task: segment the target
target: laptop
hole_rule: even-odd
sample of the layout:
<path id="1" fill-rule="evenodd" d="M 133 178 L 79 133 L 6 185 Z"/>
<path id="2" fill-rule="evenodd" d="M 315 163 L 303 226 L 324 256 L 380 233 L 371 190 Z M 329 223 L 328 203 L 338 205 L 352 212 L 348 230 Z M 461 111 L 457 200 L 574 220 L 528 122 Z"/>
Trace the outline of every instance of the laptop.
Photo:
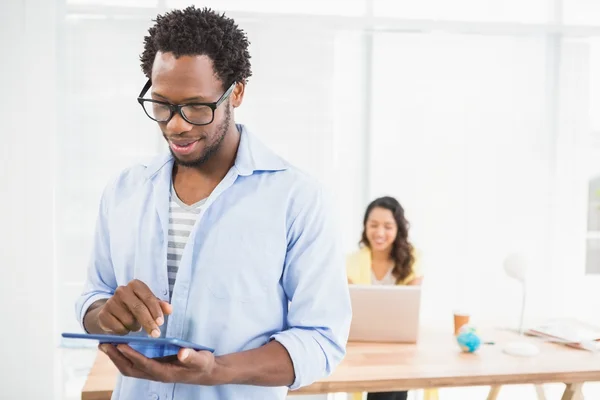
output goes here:
<path id="1" fill-rule="evenodd" d="M 421 300 L 421 286 L 358 285 L 350 284 L 349 288 L 353 314 L 348 341 L 378 342 L 416 343 L 418 338 Z"/>

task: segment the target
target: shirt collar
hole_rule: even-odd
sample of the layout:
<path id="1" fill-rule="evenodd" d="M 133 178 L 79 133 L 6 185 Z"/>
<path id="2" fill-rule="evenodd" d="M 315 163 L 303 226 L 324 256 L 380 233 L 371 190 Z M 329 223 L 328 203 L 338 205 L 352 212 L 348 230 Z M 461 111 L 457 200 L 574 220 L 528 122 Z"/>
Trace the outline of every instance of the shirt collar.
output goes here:
<path id="1" fill-rule="evenodd" d="M 239 175 L 246 176 L 250 175 L 258 171 L 279 171 L 288 169 L 288 165 L 285 161 L 266 146 L 242 124 L 235 124 L 240 134 L 240 140 L 234 166 L 237 170 Z M 172 170 L 173 161 L 173 156 L 168 152 L 157 157 L 146 165 L 147 178 L 151 178 L 165 167 L 169 167 L 169 171 Z"/>
<path id="2" fill-rule="evenodd" d="M 256 136 L 249 132 L 245 126 L 241 124 L 236 124 L 237 128 L 240 133 L 240 142 L 235 162 L 235 167 L 240 175 L 246 176 L 258 171 L 277 171 L 286 170 L 288 167 L 287 163 L 262 143 Z"/>

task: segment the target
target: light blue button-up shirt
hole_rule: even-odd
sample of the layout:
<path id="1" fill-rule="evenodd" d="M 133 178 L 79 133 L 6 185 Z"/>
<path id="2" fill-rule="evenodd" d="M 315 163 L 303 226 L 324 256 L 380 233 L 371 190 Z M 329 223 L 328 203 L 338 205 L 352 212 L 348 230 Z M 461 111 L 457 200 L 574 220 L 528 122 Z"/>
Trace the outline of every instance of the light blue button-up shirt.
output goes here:
<path id="1" fill-rule="evenodd" d="M 235 163 L 207 200 L 184 249 L 171 300 L 173 310 L 163 335 L 179 338 L 214 348 L 216 356 L 260 347 L 272 339 L 279 341 L 289 352 L 296 373 L 292 390 L 309 384 L 330 374 L 344 357 L 351 317 L 351 312 L 344 261 L 333 219 L 332 210 L 326 206 L 321 189 L 315 181 L 277 156 L 242 126 L 238 125 L 241 137 Z M 101 202 L 92 255 L 84 290 L 76 305 L 76 313 L 81 323 L 88 308 L 94 301 L 111 297 L 117 287 L 136 279 L 144 281 L 157 297 L 168 302 L 167 249 L 169 201 L 173 159 L 169 153 L 146 165 L 138 165 L 126 170 L 105 189 Z M 119 376 L 112 399 L 208 400 L 225 399 L 285 399 L 288 388 L 239 385 L 205 386 L 161 383 Z"/>

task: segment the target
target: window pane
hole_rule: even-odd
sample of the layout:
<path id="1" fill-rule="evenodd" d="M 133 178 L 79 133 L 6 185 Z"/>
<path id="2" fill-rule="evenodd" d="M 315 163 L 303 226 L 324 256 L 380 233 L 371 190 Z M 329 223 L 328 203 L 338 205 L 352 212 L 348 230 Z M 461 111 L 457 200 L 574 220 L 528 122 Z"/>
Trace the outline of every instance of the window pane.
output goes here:
<path id="1" fill-rule="evenodd" d="M 569 24 L 594 25 L 600 25 L 600 2 L 597 0 L 563 0 L 564 23 Z"/>
<path id="2" fill-rule="evenodd" d="M 586 274 L 600 274 L 600 238 L 592 238 L 587 240 L 586 265 Z"/>
<path id="3" fill-rule="evenodd" d="M 590 117 L 591 133 L 595 138 L 600 139 L 600 58 L 600 38 L 590 39 L 590 61 L 589 65 L 590 81 L 590 101 L 589 112 Z M 597 13 L 600 14 L 600 6 Z"/>
<path id="4" fill-rule="evenodd" d="M 306 14 L 329 15 L 356 16 L 364 14 L 365 10 L 365 0 L 263 0 L 259 1 L 237 0 L 209 0 L 200 2 L 196 1 L 191 2 L 186 0 L 167 0 L 167 6 L 173 8 L 184 8 L 194 3 L 198 7 L 210 7 L 218 10 L 227 11 L 238 11 L 268 13 L 289 13 Z"/>
<path id="5" fill-rule="evenodd" d="M 587 143 L 591 140 L 600 143 L 600 91 L 600 38 L 564 38 L 561 48 L 561 81 L 562 91 L 560 100 L 563 104 L 562 111 L 566 116 L 562 119 L 567 123 L 564 127 L 565 132 L 582 143 Z"/>
<path id="6" fill-rule="evenodd" d="M 546 42 L 541 38 L 438 34 L 376 34 L 373 52 L 373 103 L 370 152 L 370 168 L 371 198 L 385 194 L 396 195 L 405 208 L 414 242 L 426 248 L 430 271 L 428 285 L 438 302 L 424 305 L 424 317 L 439 318 L 439 310 L 451 306 L 453 296 L 495 299 L 495 283 L 502 278 L 502 260 L 512 248 L 525 248 L 547 254 L 546 233 L 549 229 L 547 196 L 550 186 L 552 142 L 546 127 Z M 498 302 L 480 305 L 490 315 L 504 312 Z"/>
<path id="7" fill-rule="evenodd" d="M 152 157 L 159 149 L 162 139 L 155 122 L 151 121 L 137 102 L 136 97 L 146 80 L 140 68 L 138 58 L 143 46 L 143 38 L 151 21 L 110 19 L 78 20 L 68 19 L 65 23 L 64 58 L 61 59 L 63 106 L 62 126 L 58 134 L 57 149 L 58 153 L 57 202 L 57 256 L 61 274 L 71 282 L 81 282 L 85 275 L 98 203 L 103 188 L 121 169 L 134 163 Z"/>
<path id="8" fill-rule="evenodd" d="M 534 22 L 547 22 L 549 18 L 549 0 L 455 0 L 451 1 L 445 0 L 374 0 L 374 15 L 384 17 L 396 17 L 408 19 L 423 19 L 432 20 L 437 19 L 463 21 L 485 21 Z"/>
<path id="9" fill-rule="evenodd" d="M 600 177 L 596 177 L 590 181 L 589 188 L 588 211 L 588 231 L 593 232 L 600 232 Z"/>

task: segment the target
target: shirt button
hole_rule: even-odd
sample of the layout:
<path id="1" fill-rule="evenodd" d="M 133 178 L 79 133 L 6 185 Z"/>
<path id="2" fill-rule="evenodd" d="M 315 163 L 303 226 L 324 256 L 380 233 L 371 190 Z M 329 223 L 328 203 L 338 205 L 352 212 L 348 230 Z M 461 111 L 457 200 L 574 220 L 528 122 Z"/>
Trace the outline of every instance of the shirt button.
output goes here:
<path id="1" fill-rule="evenodd" d="M 159 400 L 159 395 L 155 393 L 151 393 L 149 396 L 150 399 L 153 400 Z"/>
<path id="2" fill-rule="evenodd" d="M 168 290 L 167 289 L 163 289 L 162 293 L 165 297 L 168 293 Z"/>

